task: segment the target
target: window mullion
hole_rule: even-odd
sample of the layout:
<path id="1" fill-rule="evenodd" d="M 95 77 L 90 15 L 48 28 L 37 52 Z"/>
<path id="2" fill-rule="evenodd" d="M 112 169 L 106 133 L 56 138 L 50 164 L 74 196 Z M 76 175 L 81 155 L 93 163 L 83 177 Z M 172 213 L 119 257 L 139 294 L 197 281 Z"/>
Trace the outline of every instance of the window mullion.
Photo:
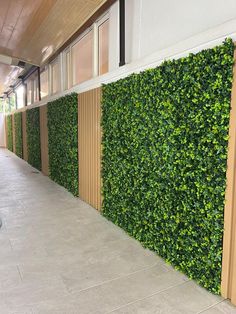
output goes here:
<path id="1" fill-rule="evenodd" d="M 98 75 L 98 58 L 99 60 L 98 49 L 99 42 L 98 33 L 98 27 L 97 23 L 94 23 L 93 26 L 93 37 L 94 41 L 93 50 L 93 77 L 97 77 Z"/>

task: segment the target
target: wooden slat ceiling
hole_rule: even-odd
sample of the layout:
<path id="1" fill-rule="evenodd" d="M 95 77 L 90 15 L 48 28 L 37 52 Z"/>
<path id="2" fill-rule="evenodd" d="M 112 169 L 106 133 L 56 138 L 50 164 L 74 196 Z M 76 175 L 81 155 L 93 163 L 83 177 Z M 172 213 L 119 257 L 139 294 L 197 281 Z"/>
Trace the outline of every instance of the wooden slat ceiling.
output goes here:
<path id="1" fill-rule="evenodd" d="M 0 0 L 0 54 L 11 56 L 36 65 L 40 65 L 56 52 L 74 32 L 82 26 L 85 22 L 106 0 Z M 2 84 L 5 79 L 2 78 L 3 68 L 6 74 L 6 66 L 0 65 L 0 94 L 3 88 Z M 12 70 L 11 66 L 8 70 Z"/>

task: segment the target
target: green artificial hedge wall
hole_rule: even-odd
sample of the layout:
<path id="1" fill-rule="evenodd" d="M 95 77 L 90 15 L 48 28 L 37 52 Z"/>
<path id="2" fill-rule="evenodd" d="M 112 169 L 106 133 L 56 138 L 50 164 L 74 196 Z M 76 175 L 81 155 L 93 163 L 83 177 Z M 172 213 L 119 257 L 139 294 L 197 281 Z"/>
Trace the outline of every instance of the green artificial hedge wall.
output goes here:
<path id="1" fill-rule="evenodd" d="M 160 66 L 104 86 L 102 106 L 103 148 L 102 173 L 103 183 L 103 214 L 149 248 L 155 251 L 167 261 L 214 293 L 220 293 L 224 202 L 225 192 L 228 136 L 234 46 L 231 40 L 226 40 L 223 45 L 176 60 L 166 61 Z"/>
<path id="2" fill-rule="evenodd" d="M 18 157 L 22 158 L 23 154 L 23 148 L 22 131 L 22 113 L 20 112 L 14 114 L 14 120 L 15 138 L 15 152 Z"/>
<path id="3" fill-rule="evenodd" d="M 34 167 L 39 170 L 41 170 L 41 155 L 40 134 L 40 116 L 39 107 L 38 107 L 26 111 L 26 123 L 27 139 L 28 159 L 28 163 L 32 165 Z"/>
<path id="4" fill-rule="evenodd" d="M 48 121 L 48 136 L 49 158 L 49 167 L 50 177 L 56 182 L 64 187 L 77 197 L 78 193 L 78 96 L 75 92 L 71 94 L 60 98 L 52 102 L 48 103 L 48 109 L 47 113 Z"/>
<path id="5" fill-rule="evenodd" d="M 7 118 L 7 146 L 8 150 L 13 151 L 13 132 L 12 119 L 12 115 L 8 115 Z"/>

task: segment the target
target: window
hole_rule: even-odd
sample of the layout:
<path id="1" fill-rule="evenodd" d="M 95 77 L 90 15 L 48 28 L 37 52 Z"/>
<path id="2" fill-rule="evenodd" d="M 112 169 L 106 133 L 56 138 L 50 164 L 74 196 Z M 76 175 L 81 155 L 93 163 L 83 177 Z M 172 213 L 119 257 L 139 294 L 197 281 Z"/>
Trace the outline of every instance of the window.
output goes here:
<path id="1" fill-rule="evenodd" d="M 109 20 L 107 20 L 101 24 L 98 28 L 98 34 L 99 48 L 98 46 L 99 52 L 99 75 L 101 75 L 108 72 L 108 68 L 109 46 Z"/>
<path id="2" fill-rule="evenodd" d="M 1 97 L 0 99 L 0 113 L 3 113 L 4 111 L 4 107 L 5 103 L 3 99 Z"/>
<path id="3" fill-rule="evenodd" d="M 32 103 L 32 98 L 33 90 L 33 86 L 32 82 L 33 83 L 31 79 L 28 79 L 27 82 L 27 105 L 33 104 Z"/>
<path id="4" fill-rule="evenodd" d="M 87 80 L 91 79 L 93 75 L 93 31 L 91 30 L 75 44 L 72 48 L 72 56 L 73 78 L 73 85 L 78 84 Z"/>
<path id="5" fill-rule="evenodd" d="M 11 93 L 9 97 L 9 103 L 10 111 L 12 111 L 16 109 L 16 100 L 15 93 Z"/>
<path id="6" fill-rule="evenodd" d="M 39 100 L 38 93 L 38 73 L 37 71 L 30 75 L 30 76 L 27 80 L 26 86 L 27 90 L 27 105 L 29 105 Z"/>
<path id="7" fill-rule="evenodd" d="M 20 108 L 24 107 L 24 86 L 22 85 L 20 86 L 16 89 L 17 101 L 17 107 Z"/>
<path id="8" fill-rule="evenodd" d="M 47 96 L 49 92 L 48 83 L 49 83 L 48 76 L 48 68 L 46 67 L 40 74 L 41 90 L 41 98 L 43 98 Z"/>
<path id="9" fill-rule="evenodd" d="M 38 76 L 36 76 L 33 81 L 33 102 L 37 102 L 39 100 L 39 96 L 38 81 Z"/>
<path id="10" fill-rule="evenodd" d="M 51 65 L 51 88 L 52 94 L 54 94 L 60 91 L 60 65 L 58 60 L 55 60 Z"/>
<path id="11" fill-rule="evenodd" d="M 10 105 L 9 98 L 7 98 L 9 97 L 5 98 L 4 103 L 5 101 L 5 112 L 7 112 L 7 113 L 11 111 L 10 108 L 11 110 Z"/>
<path id="12" fill-rule="evenodd" d="M 10 110 L 9 106 L 10 106 L 9 102 L 9 98 L 7 97 L 3 97 L 1 98 L 0 99 L 0 113 L 6 113 L 10 112 Z"/>
<path id="13" fill-rule="evenodd" d="M 65 56 L 64 59 L 64 64 L 65 76 L 65 80 L 64 85 L 65 89 L 69 89 L 71 86 L 71 63 L 70 50 L 67 50 L 64 55 Z"/>

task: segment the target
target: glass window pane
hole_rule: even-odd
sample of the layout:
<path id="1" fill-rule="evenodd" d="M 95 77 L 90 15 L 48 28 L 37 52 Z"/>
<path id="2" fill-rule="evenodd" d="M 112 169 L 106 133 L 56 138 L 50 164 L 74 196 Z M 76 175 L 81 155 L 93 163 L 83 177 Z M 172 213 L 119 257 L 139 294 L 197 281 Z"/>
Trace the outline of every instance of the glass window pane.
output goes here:
<path id="1" fill-rule="evenodd" d="M 68 52 L 70 51 L 66 52 L 65 57 L 65 89 L 69 89 L 71 86 L 71 69 L 70 56 L 70 52 Z"/>
<path id="2" fill-rule="evenodd" d="M 30 105 L 32 102 L 32 80 L 28 80 L 27 83 L 27 105 Z"/>
<path id="3" fill-rule="evenodd" d="M 0 98 L 0 113 L 4 112 L 4 100 Z"/>
<path id="4" fill-rule="evenodd" d="M 60 73 L 59 62 L 57 61 L 53 63 L 52 62 L 51 68 L 52 70 L 51 74 L 52 72 L 52 93 L 54 94 L 58 92 L 59 92 L 60 88 Z"/>
<path id="5" fill-rule="evenodd" d="M 47 69 L 45 70 L 44 71 L 40 73 L 40 77 L 41 89 L 41 98 L 42 98 L 48 95 L 48 71 Z"/>
<path id="6" fill-rule="evenodd" d="M 38 101 L 39 100 L 38 93 L 39 95 L 38 91 L 39 93 L 38 86 L 38 77 L 36 77 L 33 82 L 33 89 L 34 93 L 33 98 L 34 102 Z"/>
<path id="7" fill-rule="evenodd" d="M 24 107 L 24 88 L 22 85 L 20 86 L 16 89 L 17 99 L 17 107 L 20 108 Z"/>
<path id="8" fill-rule="evenodd" d="M 98 35 L 99 33 L 99 75 L 103 74 L 108 72 L 108 66 L 109 48 L 109 20 L 106 20 L 104 23 L 99 26 Z"/>
<path id="9" fill-rule="evenodd" d="M 72 58 L 73 78 L 73 85 L 78 84 L 84 81 L 91 79 L 93 75 L 93 31 L 91 31 L 86 35 L 77 43 L 72 47 Z"/>
<path id="10" fill-rule="evenodd" d="M 12 111 L 16 109 L 16 102 L 15 93 L 12 93 L 9 97 L 10 112 L 11 111 Z"/>
<path id="11" fill-rule="evenodd" d="M 6 112 L 11 112 L 10 102 L 9 98 L 6 98 L 5 103 L 6 108 L 5 106 L 6 109 Z"/>

